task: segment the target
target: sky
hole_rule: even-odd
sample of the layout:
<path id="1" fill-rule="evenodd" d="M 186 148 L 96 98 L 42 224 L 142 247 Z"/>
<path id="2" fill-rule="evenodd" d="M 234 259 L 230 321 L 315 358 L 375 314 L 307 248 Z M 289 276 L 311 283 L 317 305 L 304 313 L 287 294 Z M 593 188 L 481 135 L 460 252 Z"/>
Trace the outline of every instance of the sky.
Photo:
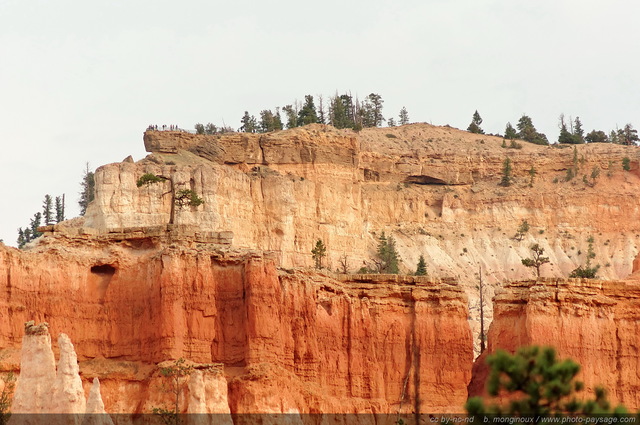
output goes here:
<path id="1" fill-rule="evenodd" d="M 191 130 L 197 122 L 238 127 L 245 109 L 257 117 L 261 111 L 303 100 L 306 94 L 327 96 L 348 91 L 362 98 L 373 92 L 383 96 L 383 116 L 396 118 L 404 105 L 412 122 L 425 122 L 467 129 L 474 111 L 479 110 L 485 132 L 502 133 L 508 121 L 515 125 L 522 113 L 531 117 L 536 128 L 552 141 L 558 140 L 558 115 L 579 116 L 586 131 L 615 129 L 629 123 L 640 127 L 640 86 L 638 21 L 640 2 L 633 0 L 388 0 L 261 1 L 161 0 L 98 1 L 74 0 L 0 0 L 0 240 L 15 246 L 18 227 L 26 227 L 34 213 L 41 211 L 44 194 L 67 196 L 67 219 L 77 215 L 80 184 L 86 162 L 91 169 L 132 156 L 137 161 L 146 155 L 141 137 L 148 124 L 174 124 Z"/>

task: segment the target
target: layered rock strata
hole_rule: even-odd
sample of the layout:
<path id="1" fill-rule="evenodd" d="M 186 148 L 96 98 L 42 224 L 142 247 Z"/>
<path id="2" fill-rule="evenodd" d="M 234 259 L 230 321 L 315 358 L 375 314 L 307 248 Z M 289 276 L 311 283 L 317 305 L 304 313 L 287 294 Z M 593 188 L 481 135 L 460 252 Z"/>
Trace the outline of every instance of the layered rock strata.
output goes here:
<path id="1" fill-rule="evenodd" d="M 595 386 L 602 386 L 607 390 L 612 404 L 623 403 L 631 412 L 640 409 L 640 354 L 637 349 L 640 344 L 640 326 L 638 320 L 640 308 L 640 280 L 613 281 L 571 279 L 567 280 L 546 279 L 508 284 L 494 299 L 494 319 L 489 330 L 487 351 L 475 362 L 473 382 L 470 386 L 470 396 L 483 394 L 483 387 L 488 371 L 484 361 L 487 355 L 498 349 L 514 352 L 518 347 L 528 345 L 546 345 L 555 347 L 560 358 L 571 358 L 582 366 L 578 379 L 585 383 L 585 395 L 592 397 Z"/>
<path id="2" fill-rule="evenodd" d="M 1 323 L 0 340 L 3 347 L 17 346 L 20 337 L 14 324 L 30 317 L 48 321 L 53 332 L 66 331 L 74 341 L 84 378 L 100 377 L 107 412 L 147 412 L 163 400 L 151 394 L 161 394 L 162 380 L 152 364 L 182 357 L 197 363 L 223 363 L 226 376 L 205 384 L 205 399 L 224 406 L 226 379 L 230 381 L 226 404 L 232 413 L 331 411 L 337 413 L 369 412 L 458 411 L 465 402 L 473 355 L 466 296 L 454 282 L 393 276 L 349 278 L 342 280 L 303 270 L 277 270 L 273 261 L 258 253 L 219 251 L 208 248 L 154 248 L 142 243 L 135 249 L 124 242 L 81 246 L 61 240 L 38 253 L 0 248 Z M 100 371 L 115 367 L 115 362 L 127 362 L 136 368 L 102 376 Z M 193 409 L 199 409 L 198 400 L 192 400 Z"/>
<path id="3" fill-rule="evenodd" d="M 149 131 L 143 137 L 149 156 L 141 161 L 105 165 L 96 171 L 96 198 L 80 228 L 83 232 L 104 235 L 124 229 L 166 226 L 171 217 L 170 181 L 138 188 L 135 181 L 146 172 L 169 177 L 175 190 L 192 189 L 204 199 L 204 205 L 176 209 L 174 224 L 212 235 L 233 234 L 232 247 L 269 250 L 283 267 L 306 267 L 314 264 L 309 252 L 320 238 L 327 247 L 326 263 L 332 271 L 344 265 L 352 273 L 364 266 L 375 269 L 375 252 L 382 231 L 396 239 L 402 273 L 413 273 L 421 254 L 425 257 L 429 274 L 437 278 L 456 276 L 471 298 L 471 325 L 477 335 L 479 306 L 476 287 L 480 267 L 486 284 L 488 300 L 499 283 L 532 278 L 533 271 L 523 266 L 520 260 L 531 256 L 530 246 L 537 242 L 552 261 L 542 269 L 543 276 L 567 277 L 573 269 L 585 263 L 590 239 L 602 279 L 623 279 L 631 272 L 632 261 L 639 252 L 640 235 L 639 158 L 637 148 L 598 143 L 569 147 L 540 146 L 522 142 L 513 150 L 498 137 L 473 134 L 447 127 L 416 124 L 393 128 L 366 129 L 358 133 L 317 125 L 266 134 L 193 135 L 185 133 Z M 505 158 L 511 160 L 513 185 L 506 187 L 500 186 Z M 524 220 L 531 227 L 519 238 L 513 237 Z M 623 170 L 622 159 L 629 158 L 629 171 Z M 490 304 L 485 318 L 492 318 Z"/>

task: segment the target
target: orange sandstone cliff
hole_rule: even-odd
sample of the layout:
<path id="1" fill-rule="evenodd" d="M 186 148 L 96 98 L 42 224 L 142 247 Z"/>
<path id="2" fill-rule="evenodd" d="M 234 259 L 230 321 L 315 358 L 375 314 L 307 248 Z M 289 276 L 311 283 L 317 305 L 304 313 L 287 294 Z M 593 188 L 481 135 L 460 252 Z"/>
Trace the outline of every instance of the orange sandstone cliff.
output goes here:
<path id="1" fill-rule="evenodd" d="M 578 379 L 585 383 L 585 395 L 593 396 L 594 387 L 601 386 L 607 390 L 609 399 L 614 405 L 621 403 L 632 411 L 640 408 L 640 322 L 640 281 L 635 277 L 621 282 L 583 279 L 543 279 L 536 281 L 526 281 L 509 284 L 494 298 L 494 316 L 488 336 L 488 350 L 478 358 L 474 367 L 474 378 L 469 388 L 470 396 L 484 394 L 484 382 L 488 374 L 488 369 L 484 361 L 487 355 L 498 349 L 514 352 L 518 347 L 528 345 L 543 345 L 555 347 L 560 358 L 571 358 L 582 366 Z"/>
<path id="2" fill-rule="evenodd" d="M 552 262 L 543 268 L 543 276 L 563 278 L 586 261 L 589 236 L 594 238 L 595 264 L 600 264 L 599 277 L 607 279 L 623 279 L 630 273 L 640 240 L 639 158 L 637 147 L 598 143 L 566 147 L 539 146 L 521 141 L 521 149 L 502 148 L 503 139 L 425 124 L 414 124 L 400 127 L 365 129 L 358 133 L 316 124 L 289 130 L 263 134 L 196 135 L 178 132 L 147 131 L 144 135 L 145 147 L 151 154 L 136 163 L 132 161 L 106 165 L 96 170 L 96 199 L 89 207 L 80 231 L 87 234 L 106 235 L 133 229 L 166 226 L 170 220 L 171 203 L 170 182 L 138 187 L 135 181 L 146 172 L 170 176 L 176 190 L 192 189 L 205 200 L 202 206 L 177 209 L 173 225 L 192 229 L 200 239 L 221 238 L 238 248 L 271 251 L 277 264 L 284 267 L 312 267 L 310 251 L 319 238 L 327 245 L 326 266 L 335 271 L 344 263 L 351 274 L 364 267 L 373 268 L 378 238 L 383 231 L 396 239 L 402 273 L 413 273 L 420 255 L 424 255 L 429 275 L 438 278 L 455 277 L 469 295 L 471 326 L 477 336 L 479 309 L 477 290 L 478 271 L 481 267 L 489 300 L 501 283 L 531 278 L 534 273 L 520 262 L 531 255 L 530 246 L 538 242 Z M 499 186 L 506 157 L 512 161 L 513 185 L 506 187 Z M 523 220 L 531 227 L 519 241 L 513 238 Z M 622 159 L 629 158 L 630 171 L 622 170 Z M 485 313 L 490 321 L 493 307 L 489 304 Z"/>
<path id="3" fill-rule="evenodd" d="M 503 139 L 423 124 L 384 129 L 366 129 L 358 133 L 316 125 L 267 134 L 196 135 L 174 132 L 146 132 L 143 139 L 150 155 L 141 160 L 105 165 L 96 170 L 96 196 L 85 217 L 45 227 L 45 236 L 23 251 L 0 246 L 0 369 L 15 370 L 25 321 L 48 321 L 52 335 L 68 334 L 76 348 L 86 393 L 93 378 L 99 378 L 107 412 L 148 412 L 168 401 L 158 366 L 182 357 L 197 365 L 203 376 L 193 378 L 191 401 L 202 410 L 206 392 L 222 412 L 377 413 L 460 412 L 466 399 L 478 329 L 477 273 L 481 267 L 489 300 L 496 292 L 494 321 L 489 334 L 489 351 L 532 343 L 557 345 L 560 353 L 583 363 L 582 379 L 591 387 L 598 383 L 617 389 L 613 399 L 640 408 L 637 398 L 635 277 L 622 281 L 631 273 L 640 238 L 639 159 L 637 148 L 592 143 L 567 149 L 524 144 L 520 150 L 501 147 Z M 429 278 L 352 274 L 364 266 L 373 268 L 378 236 L 383 232 L 396 238 L 403 273 L 412 273 L 420 255 L 426 256 Z M 541 269 L 546 280 L 508 284 L 533 275 L 520 261 L 530 255 L 530 244 L 539 242 L 552 262 Z M 585 262 L 591 235 L 600 277 L 611 281 L 566 281 L 571 270 Z M 191 189 L 204 199 L 202 206 L 177 208 L 171 224 L 171 189 Z M 326 242 L 328 271 L 311 273 L 311 250 L 318 238 Z M 505 157 L 512 161 L 514 185 L 499 186 Z M 145 173 L 163 175 L 169 180 L 138 188 L 136 181 Z M 477 361 L 471 393 L 481 391 L 482 363 Z M 531 227 L 519 241 L 513 236 L 524 219 Z M 332 275 L 343 263 L 349 274 Z M 622 170 L 621 161 L 630 157 L 630 170 Z M 492 319 L 493 303 L 487 303 L 486 318 Z"/>
<path id="4" fill-rule="evenodd" d="M 47 321 L 53 336 L 64 331 L 74 343 L 87 388 L 94 376 L 100 378 L 105 409 L 109 412 L 147 412 L 162 402 L 160 379 L 155 363 L 182 357 L 197 363 L 216 363 L 228 382 L 228 404 L 232 413 L 327 412 L 339 413 L 458 412 L 466 399 L 466 386 L 470 380 L 473 352 L 466 297 L 455 282 L 393 276 L 352 276 L 338 280 L 326 275 L 297 270 L 278 270 L 271 259 L 258 252 L 238 252 L 203 244 L 188 247 L 175 241 L 168 247 L 151 238 L 131 238 L 118 242 L 59 238 L 28 252 L 0 247 L 0 344 L 3 348 L 5 369 L 14 364 L 26 320 Z"/>

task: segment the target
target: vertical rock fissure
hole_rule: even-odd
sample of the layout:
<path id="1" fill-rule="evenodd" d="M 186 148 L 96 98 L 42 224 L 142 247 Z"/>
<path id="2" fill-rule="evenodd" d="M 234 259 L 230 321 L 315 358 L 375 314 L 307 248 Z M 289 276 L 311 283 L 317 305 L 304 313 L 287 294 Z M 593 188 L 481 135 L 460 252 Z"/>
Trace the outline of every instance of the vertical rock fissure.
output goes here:
<path id="1" fill-rule="evenodd" d="M 416 308 L 416 301 L 413 294 L 413 289 L 411 289 L 411 311 L 412 315 L 411 320 L 411 346 L 413 354 L 412 363 L 414 374 L 414 409 L 415 423 L 419 423 L 420 419 L 420 348 L 416 341 L 416 323 L 417 319 Z"/>
<path id="2" fill-rule="evenodd" d="M 258 141 L 258 146 L 260 150 L 261 157 L 259 159 L 259 163 L 266 165 L 265 155 L 264 151 L 263 142 L 263 137 L 265 136 L 261 136 Z"/>
<path id="3" fill-rule="evenodd" d="M 347 372 L 348 376 L 348 380 L 349 396 L 353 397 L 353 386 L 351 370 L 353 361 L 352 360 L 352 336 L 351 332 L 352 324 L 352 304 L 348 301 L 349 306 L 348 310 L 347 319 L 347 346 L 348 368 Z"/>
<path id="4" fill-rule="evenodd" d="M 407 364 L 407 369 L 403 383 L 402 390 L 399 402 L 398 413 L 398 418 L 401 413 L 402 407 L 406 394 L 409 380 L 411 376 L 411 372 L 414 367 L 415 355 L 415 321 L 416 317 L 415 312 L 415 300 L 413 297 L 413 290 L 411 289 L 409 301 L 411 312 L 411 322 L 409 330 L 410 334 L 407 339 L 407 350 L 406 354 Z M 414 370 L 414 392 L 417 400 L 417 391 L 415 373 L 415 368 Z M 415 408 L 415 400 L 414 402 L 414 410 Z"/>
<path id="5" fill-rule="evenodd" d="M 623 374 L 622 367 L 622 359 L 621 361 L 622 353 L 622 344 L 619 332 L 621 326 L 620 322 L 616 320 L 615 322 L 616 328 L 616 360 L 617 380 L 615 392 L 616 392 L 616 398 L 619 404 L 623 402 L 622 397 L 624 393 L 623 388 L 623 382 L 622 378 Z"/>

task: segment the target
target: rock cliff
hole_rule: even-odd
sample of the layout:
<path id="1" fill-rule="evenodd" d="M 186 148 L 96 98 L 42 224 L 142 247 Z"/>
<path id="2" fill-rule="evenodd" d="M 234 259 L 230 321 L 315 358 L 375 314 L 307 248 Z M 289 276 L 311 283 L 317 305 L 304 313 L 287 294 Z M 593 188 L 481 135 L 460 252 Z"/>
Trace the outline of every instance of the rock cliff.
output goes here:
<path id="1" fill-rule="evenodd" d="M 197 363 L 222 363 L 222 373 L 190 384 L 192 388 L 204 388 L 204 393 L 190 399 L 181 409 L 202 410 L 202 400 L 219 412 L 245 413 L 282 412 L 386 413 L 423 411 L 457 412 L 466 399 L 466 386 L 470 380 L 473 353 L 471 333 L 467 323 L 467 299 L 460 287 L 451 281 L 395 276 L 364 276 L 336 277 L 302 270 L 277 269 L 273 260 L 259 252 L 239 251 L 204 244 L 188 247 L 177 244 L 155 246 L 153 240 L 130 239 L 119 242 L 87 239 L 84 243 L 59 237 L 27 253 L 0 246 L 0 318 L 0 345 L 7 350 L 18 346 L 22 331 L 16 324 L 31 318 L 48 321 L 53 334 L 64 330 L 75 343 L 86 393 L 92 378 L 99 377 L 107 412 L 148 412 L 170 400 L 156 363 L 182 357 Z M 64 355 L 65 339 L 60 343 L 60 365 L 74 363 Z"/>
<path id="2" fill-rule="evenodd" d="M 478 325 L 477 273 L 481 268 L 489 299 L 495 294 L 495 319 L 489 335 L 489 351 L 529 343 L 556 345 L 561 353 L 583 364 L 583 378 L 589 387 L 599 383 L 617 389 L 613 399 L 640 408 L 636 364 L 637 278 L 631 274 L 640 236 L 640 201 L 636 195 L 640 181 L 637 148 L 595 143 L 566 149 L 525 144 L 519 149 L 504 148 L 500 138 L 467 133 L 451 128 L 417 124 L 395 128 L 363 130 L 359 133 L 316 125 L 268 134 L 230 134 L 210 136 L 151 131 L 143 136 L 149 156 L 136 163 L 129 160 L 100 167 L 96 172 L 96 196 L 85 217 L 45 227 L 45 236 L 24 252 L 0 246 L 0 369 L 18 371 L 16 359 L 25 320 L 47 321 L 54 335 L 64 331 L 75 343 L 84 395 L 95 378 L 100 378 L 104 408 L 111 413 L 149 412 L 155 407 L 172 405 L 161 370 L 165 362 L 185 357 L 197 370 L 181 391 L 180 412 L 237 413 L 459 413 L 467 397 Z M 426 257 L 429 278 L 310 272 L 311 250 L 318 238 L 326 242 L 328 270 L 335 270 L 343 260 L 351 273 L 372 263 L 381 232 L 395 236 L 403 272 L 412 272 L 421 253 Z M 29 348 L 40 361 L 20 370 L 22 381 L 39 378 L 42 394 L 55 386 L 50 370 L 55 358 L 39 348 L 49 343 L 48 336 L 36 334 Z M 545 280 L 510 283 L 533 275 L 521 262 L 538 242 L 552 261 L 541 270 Z M 601 277 L 615 281 L 566 281 L 569 271 L 586 262 L 590 242 Z M 171 221 L 174 193 L 184 189 L 194 190 L 205 202 L 201 206 L 177 208 Z M 505 157 L 512 161 L 514 183 L 508 187 L 499 186 Z M 160 183 L 138 187 L 135 183 L 145 172 L 165 177 Z M 69 371 L 75 361 L 67 355 L 67 340 L 60 342 L 60 364 Z M 63 387 L 77 388 L 73 372 L 58 379 Z M 483 372 L 480 361 L 470 392 L 477 392 Z M 531 227 L 518 239 L 513 235 L 525 219 Z M 630 170 L 621 169 L 624 157 L 630 158 Z M 25 398 L 16 392 L 16 407 Z M 91 409 L 101 409 L 94 396 Z"/>
<path id="3" fill-rule="evenodd" d="M 494 299 L 494 319 L 489 330 L 487 351 L 476 361 L 473 381 L 470 387 L 470 395 L 481 395 L 488 371 L 484 361 L 486 356 L 498 349 L 514 352 L 517 347 L 525 345 L 548 345 L 556 348 L 561 358 L 570 358 L 581 364 L 581 371 L 577 378 L 585 382 L 585 393 L 591 397 L 596 386 L 601 386 L 608 390 L 609 400 L 614 404 L 623 403 L 631 412 L 640 409 L 640 354 L 637 349 L 640 344 L 640 330 L 638 322 L 640 302 L 640 280 L 634 275 L 632 279 L 621 281 L 610 281 L 571 279 L 567 280 L 549 279 L 513 283 L 506 286 Z"/>
<path id="4" fill-rule="evenodd" d="M 490 299 L 499 283 L 532 278 L 533 272 L 520 262 L 531 255 L 529 247 L 538 242 L 552 262 L 543 267 L 543 276 L 563 278 L 585 261 L 591 236 L 601 279 L 624 279 L 631 271 L 640 237 L 640 199 L 635 194 L 640 183 L 637 148 L 598 143 L 571 147 L 537 146 L 522 141 L 519 150 L 503 146 L 503 139 L 425 124 L 414 124 L 402 127 L 365 129 L 358 133 L 317 125 L 264 134 L 193 135 L 189 133 L 149 131 L 144 134 L 145 148 L 152 154 L 137 163 L 127 162 L 106 165 L 96 170 L 96 200 L 90 206 L 81 232 L 107 234 L 126 229 L 168 225 L 172 202 L 169 181 L 138 188 L 135 181 L 146 172 L 171 177 L 175 190 L 192 189 L 204 199 L 204 205 L 177 209 L 174 225 L 217 236 L 226 231 L 226 241 L 239 248 L 273 251 L 278 264 L 284 267 L 307 267 L 312 265 L 310 251 L 318 238 L 327 246 L 327 266 L 335 271 L 343 260 L 352 273 L 364 266 L 373 267 L 377 240 L 382 231 L 396 238 L 403 273 L 414 271 L 420 255 L 424 255 L 430 277 L 456 277 L 469 294 L 473 332 L 477 335 L 478 299 L 476 291 L 479 267 L 483 274 Z M 511 159 L 513 183 L 510 187 L 499 186 L 505 158 Z M 513 239 L 519 226 L 525 220 L 531 228 L 520 240 Z M 629 171 L 622 170 L 622 158 L 630 158 Z M 486 313 L 490 321 L 492 312 L 490 304 Z"/>

